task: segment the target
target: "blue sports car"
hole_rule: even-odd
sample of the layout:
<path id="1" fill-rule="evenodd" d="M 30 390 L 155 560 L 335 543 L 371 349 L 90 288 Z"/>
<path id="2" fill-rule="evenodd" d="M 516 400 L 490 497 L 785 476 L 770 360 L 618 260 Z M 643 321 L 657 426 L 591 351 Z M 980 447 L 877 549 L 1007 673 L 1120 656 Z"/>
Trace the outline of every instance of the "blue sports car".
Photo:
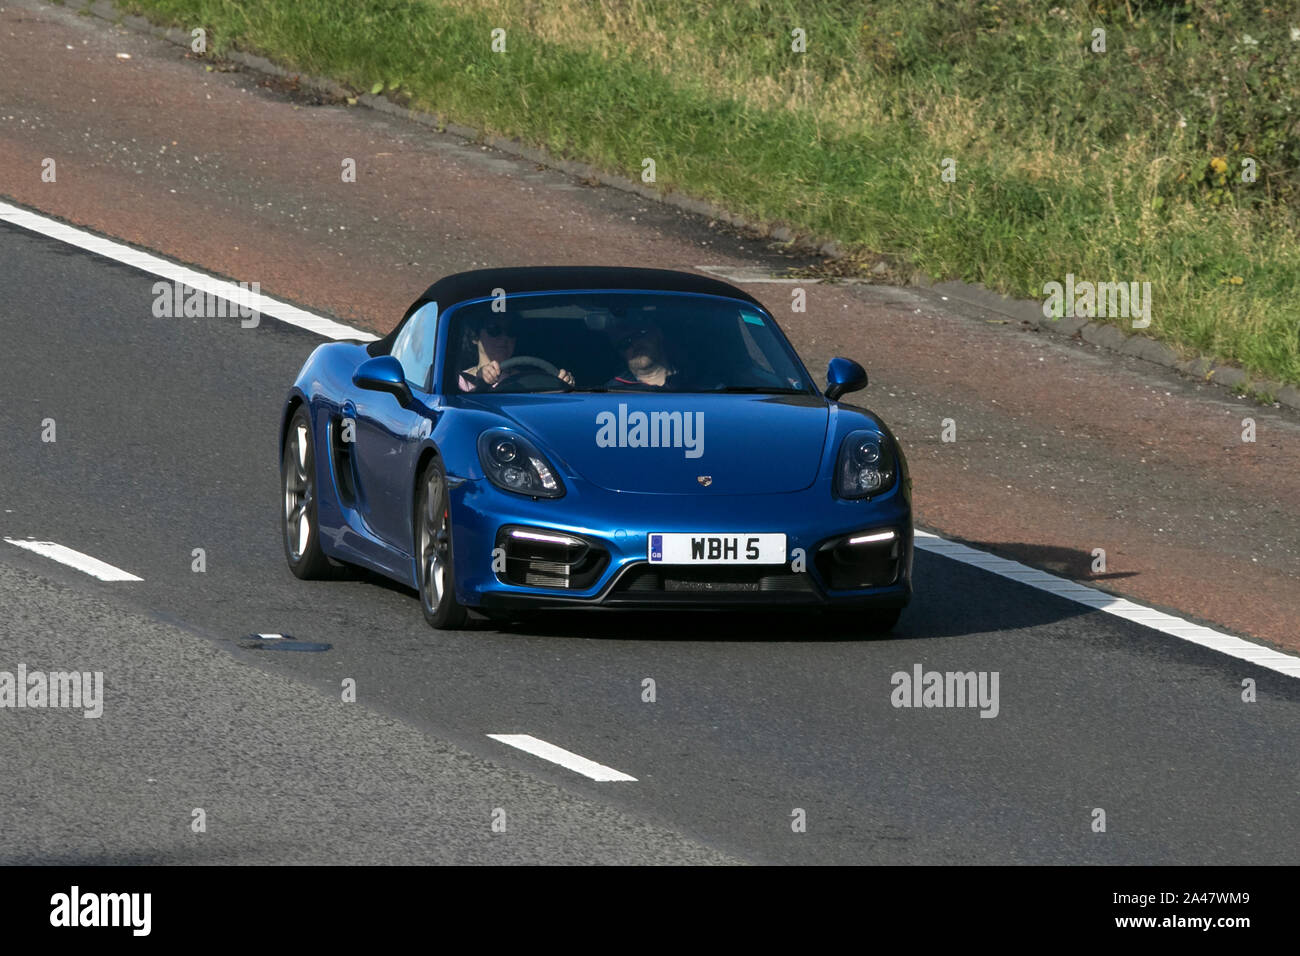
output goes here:
<path id="1" fill-rule="evenodd" d="M 909 475 L 902 450 L 882 419 L 839 398 L 868 384 L 864 368 L 849 359 L 832 359 L 821 392 L 768 311 L 748 293 L 710 277 L 651 269 L 542 267 L 470 271 L 438 280 L 413 304 L 392 333 L 367 345 L 333 341 L 312 353 L 288 393 L 281 425 L 282 536 L 289 567 L 300 578 L 326 577 L 337 563 L 361 565 L 417 590 L 424 614 L 433 628 L 458 629 L 471 609 L 498 620 L 532 608 L 808 606 L 841 612 L 845 625 L 862 632 L 888 631 L 911 596 L 912 524 Z"/>

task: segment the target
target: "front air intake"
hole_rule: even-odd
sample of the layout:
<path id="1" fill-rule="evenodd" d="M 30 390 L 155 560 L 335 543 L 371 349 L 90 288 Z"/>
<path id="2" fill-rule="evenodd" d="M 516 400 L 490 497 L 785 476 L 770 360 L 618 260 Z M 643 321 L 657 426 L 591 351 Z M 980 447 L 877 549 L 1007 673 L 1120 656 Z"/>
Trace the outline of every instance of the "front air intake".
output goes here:
<path id="1" fill-rule="evenodd" d="M 887 529 L 848 535 L 828 542 L 819 549 L 814 559 L 818 572 L 830 590 L 857 590 L 894 585 L 899 580 L 903 542 L 895 530 Z"/>
<path id="2" fill-rule="evenodd" d="M 521 586 L 571 590 L 583 590 L 591 587 L 598 578 L 608 562 L 608 553 L 577 536 L 535 528 L 505 526 L 497 533 L 496 546 L 504 557 L 504 571 L 498 566 L 497 575 L 502 582 Z"/>

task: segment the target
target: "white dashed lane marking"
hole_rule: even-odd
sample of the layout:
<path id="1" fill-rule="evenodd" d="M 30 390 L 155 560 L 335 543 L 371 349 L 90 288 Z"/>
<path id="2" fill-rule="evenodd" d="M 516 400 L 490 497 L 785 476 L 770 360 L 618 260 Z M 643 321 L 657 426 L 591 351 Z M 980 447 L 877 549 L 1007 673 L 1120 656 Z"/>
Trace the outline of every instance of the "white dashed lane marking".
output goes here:
<path id="1" fill-rule="evenodd" d="M 142 581 L 143 579 L 99 560 L 93 557 L 53 542 L 4 538 L 5 542 L 41 555 L 55 561 L 74 568 L 100 580 L 112 582 L 123 581 Z"/>
<path id="2" fill-rule="evenodd" d="M 524 734 L 487 734 L 490 738 L 566 768 L 598 782 L 637 781 L 634 777 L 595 762 L 532 736 Z"/>

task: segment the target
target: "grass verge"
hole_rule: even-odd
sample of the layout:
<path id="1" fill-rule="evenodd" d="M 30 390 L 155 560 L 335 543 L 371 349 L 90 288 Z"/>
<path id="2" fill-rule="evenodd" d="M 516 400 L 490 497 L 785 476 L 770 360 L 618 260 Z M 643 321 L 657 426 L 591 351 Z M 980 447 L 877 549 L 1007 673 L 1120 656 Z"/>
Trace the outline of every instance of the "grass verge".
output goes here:
<path id="1" fill-rule="evenodd" d="M 816 0 L 355 0 L 126 0 L 123 7 L 170 26 L 207 29 L 212 53 L 234 47 L 266 54 L 292 69 L 331 77 L 359 91 L 385 90 L 401 102 L 637 178 L 653 159 L 657 186 L 709 199 L 744 216 L 839 240 L 849 251 L 870 250 L 937 278 L 963 278 L 1009 294 L 1046 300 L 1048 281 L 1151 282 L 1150 336 L 1240 365 L 1252 374 L 1300 385 L 1300 56 L 1300 13 L 1237 0 L 1109 3 L 951 0 L 947 2 Z M 504 52 L 493 52 L 494 30 L 504 30 Z"/>

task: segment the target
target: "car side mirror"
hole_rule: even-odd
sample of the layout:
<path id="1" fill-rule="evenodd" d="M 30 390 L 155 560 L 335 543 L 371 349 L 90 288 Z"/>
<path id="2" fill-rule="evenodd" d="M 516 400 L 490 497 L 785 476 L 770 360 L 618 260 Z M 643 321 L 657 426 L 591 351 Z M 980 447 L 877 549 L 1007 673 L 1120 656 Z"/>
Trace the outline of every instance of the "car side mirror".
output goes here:
<path id="1" fill-rule="evenodd" d="M 359 366 L 353 376 L 352 381 L 355 386 L 362 389 L 389 393 L 395 396 L 401 405 L 406 406 L 412 399 L 411 393 L 406 381 L 404 371 L 397 359 L 390 355 L 384 355 L 369 359 Z"/>
<path id="2" fill-rule="evenodd" d="M 837 357 L 830 360 L 827 370 L 827 387 L 824 394 L 829 399 L 833 401 L 845 394 L 866 388 L 869 379 L 864 368 L 856 362 L 847 358 Z"/>

